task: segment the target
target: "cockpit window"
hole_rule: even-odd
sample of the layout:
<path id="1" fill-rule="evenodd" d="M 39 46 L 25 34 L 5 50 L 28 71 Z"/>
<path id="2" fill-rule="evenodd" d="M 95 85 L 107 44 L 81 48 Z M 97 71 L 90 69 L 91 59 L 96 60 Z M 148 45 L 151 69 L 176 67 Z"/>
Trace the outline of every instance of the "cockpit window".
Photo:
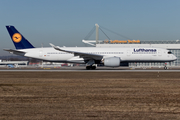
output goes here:
<path id="1" fill-rule="evenodd" d="M 172 52 L 168 51 L 168 54 L 172 54 Z"/>

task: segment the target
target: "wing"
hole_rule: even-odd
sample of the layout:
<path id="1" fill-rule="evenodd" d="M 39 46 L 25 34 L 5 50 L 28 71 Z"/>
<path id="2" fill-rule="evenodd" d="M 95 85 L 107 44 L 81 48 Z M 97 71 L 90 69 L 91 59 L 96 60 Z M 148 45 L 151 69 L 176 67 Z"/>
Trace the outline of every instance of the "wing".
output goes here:
<path id="1" fill-rule="evenodd" d="M 51 43 L 50 44 L 54 49 L 65 52 L 74 54 L 74 56 L 79 56 L 81 58 L 90 59 L 101 60 L 103 57 L 103 55 L 95 54 L 88 53 L 75 51 L 65 50 L 64 50 L 58 46 L 56 46 Z"/>

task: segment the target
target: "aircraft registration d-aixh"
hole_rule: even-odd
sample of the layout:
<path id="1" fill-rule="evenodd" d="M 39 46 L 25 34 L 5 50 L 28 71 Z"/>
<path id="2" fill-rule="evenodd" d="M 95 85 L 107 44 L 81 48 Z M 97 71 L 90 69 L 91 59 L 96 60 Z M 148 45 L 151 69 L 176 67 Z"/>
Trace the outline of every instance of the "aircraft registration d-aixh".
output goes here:
<path id="1" fill-rule="evenodd" d="M 88 47 L 62 47 L 56 46 L 50 43 L 50 45 L 53 47 L 36 48 L 25 38 L 24 38 L 22 34 L 16 30 L 14 26 L 6 26 L 7 29 L 14 44 L 16 48 L 17 49 L 3 49 L 13 54 L 19 55 L 32 58 L 39 59 L 46 61 L 55 62 L 69 63 L 73 63 L 86 64 L 86 69 L 96 69 L 96 64 L 103 64 L 104 66 L 111 67 L 118 67 L 125 63 L 132 62 L 168 62 L 176 60 L 177 58 L 168 50 L 160 48 L 148 48 L 144 47 L 138 48 L 139 47 L 133 48 L 135 47 L 124 48 L 118 47 L 114 48 L 108 47 L 109 48 Z M 164 68 L 167 69 L 166 65 Z"/>

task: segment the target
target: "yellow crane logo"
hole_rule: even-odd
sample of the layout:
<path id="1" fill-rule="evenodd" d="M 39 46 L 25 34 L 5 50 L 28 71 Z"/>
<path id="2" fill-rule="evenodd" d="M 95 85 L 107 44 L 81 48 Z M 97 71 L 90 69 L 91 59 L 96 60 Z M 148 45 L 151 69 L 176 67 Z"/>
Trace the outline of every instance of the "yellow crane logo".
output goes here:
<path id="1" fill-rule="evenodd" d="M 13 41 L 17 43 L 19 43 L 20 42 L 22 38 L 21 34 L 17 33 L 15 33 L 12 37 Z"/>

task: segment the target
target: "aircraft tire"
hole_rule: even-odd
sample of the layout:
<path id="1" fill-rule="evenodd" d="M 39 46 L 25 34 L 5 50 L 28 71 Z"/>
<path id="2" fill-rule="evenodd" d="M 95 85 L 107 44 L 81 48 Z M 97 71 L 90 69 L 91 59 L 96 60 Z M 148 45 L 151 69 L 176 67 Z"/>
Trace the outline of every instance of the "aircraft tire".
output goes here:
<path id="1" fill-rule="evenodd" d="M 90 70 L 92 68 L 90 66 L 86 66 L 86 70 Z"/>
<path id="2" fill-rule="evenodd" d="M 94 70 L 96 69 L 96 66 L 93 66 L 91 67 L 93 71 Z"/>
<path id="3" fill-rule="evenodd" d="M 167 67 L 165 65 L 164 70 L 167 70 Z"/>

